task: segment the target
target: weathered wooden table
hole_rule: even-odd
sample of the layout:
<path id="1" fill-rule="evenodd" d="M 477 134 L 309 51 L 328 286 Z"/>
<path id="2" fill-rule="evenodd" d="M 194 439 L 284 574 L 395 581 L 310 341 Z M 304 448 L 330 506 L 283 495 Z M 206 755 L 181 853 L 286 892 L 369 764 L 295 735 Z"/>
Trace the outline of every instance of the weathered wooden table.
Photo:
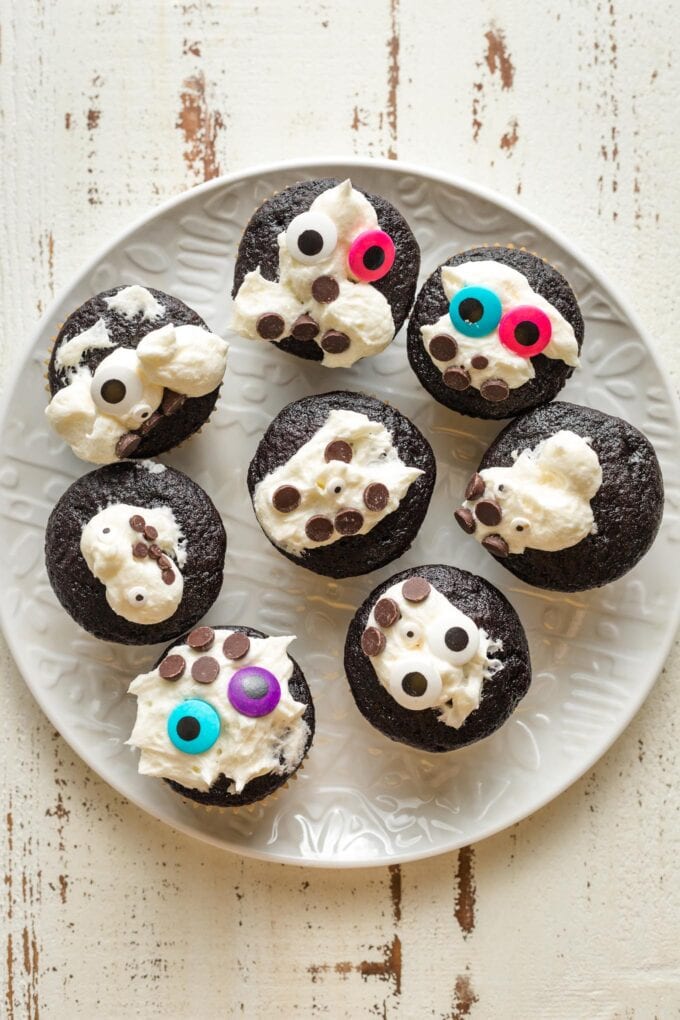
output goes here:
<path id="1" fill-rule="evenodd" d="M 2 22 L 2 107 L 4 206 L 2 228 L 2 369 L 8 371 L 49 300 L 103 241 L 157 202 L 222 172 L 281 158 L 353 153 L 407 159 L 463 175 L 514 196 L 566 233 L 621 286 L 649 326 L 669 374 L 677 374 L 677 237 L 680 232 L 677 121 L 680 70 L 674 48 L 678 9 L 673 0 L 594 2 L 586 0 L 463 2 L 459 0 L 263 0 L 5 0 Z M 5 650 L 2 661 L 4 841 L 4 1003 L 4 1017 L 355 1017 L 664 1018 L 680 1015 L 678 948 L 680 828 L 677 791 L 680 658 L 676 650 L 646 706 L 598 767 L 537 816 L 482 844 L 420 864 L 355 872 L 307 871 L 243 860 L 178 835 L 120 799 L 81 763 L 42 717 Z"/>

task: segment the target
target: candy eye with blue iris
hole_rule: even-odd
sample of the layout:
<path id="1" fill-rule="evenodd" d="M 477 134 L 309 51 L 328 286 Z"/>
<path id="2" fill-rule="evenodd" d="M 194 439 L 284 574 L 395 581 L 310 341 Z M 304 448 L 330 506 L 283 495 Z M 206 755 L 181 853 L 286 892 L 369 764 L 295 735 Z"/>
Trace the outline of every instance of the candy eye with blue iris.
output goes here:
<path id="1" fill-rule="evenodd" d="M 488 335 L 498 326 L 502 313 L 502 306 L 498 295 L 490 289 L 478 286 L 469 286 L 463 288 L 454 295 L 450 302 L 449 313 L 453 325 L 458 332 L 468 337 L 480 337 Z"/>
<path id="2" fill-rule="evenodd" d="M 168 717 L 167 732 L 172 744 L 180 751 L 190 754 L 200 754 L 210 749 L 216 742 L 220 734 L 221 725 L 218 713 L 212 705 L 200 699 L 189 699 L 177 705 Z"/>
<path id="3" fill-rule="evenodd" d="M 230 679 L 227 692 L 229 700 L 234 709 L 241 714 L 252 717 L 259 717 L 271 713 L 279 703 L 281 696 L 281 689 L 278 679 L 268 670 L 255 666 L 246 666 L 236 671 Z"/>

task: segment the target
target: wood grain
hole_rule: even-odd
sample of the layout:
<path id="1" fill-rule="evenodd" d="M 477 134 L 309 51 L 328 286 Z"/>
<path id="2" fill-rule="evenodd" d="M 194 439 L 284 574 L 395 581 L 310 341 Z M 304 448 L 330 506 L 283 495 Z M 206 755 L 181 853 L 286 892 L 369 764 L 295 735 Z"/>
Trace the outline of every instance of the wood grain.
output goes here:
<path id="1" fill-rule="evenodd" d="M 677 113 L 680 76 L 672 35 L 676 4 L 566 0 L 544 4 L 399 0 L 224 2 L 203 0 L 6 0 L 2 17 L 1 85 L 4 213 L 0 251 L 3 379 L 48 302 L 108 236 L 152 205 L 204 179 L 261 161 L 344 153 L 400 157 L 466 176 L 513 196 L 563 230 L 615 280 L 648 323 L 668 373 L 678 379 L 676 253 L 679 224 Z M 664 1018 L 678 1015 L 680 984 L 677 949 L 679 824 L 677 794 L 680 658 L 676 649 L 647 705 L 597 768 L 537 816 L 473 848 L 419 864 L 351 873 L 306 871 L 242 860 L 179 836 L 122 801 L 76 758 L 35 706 L 3 644 L 0 678 L 3 710 L 4 888 L 3 1014 L 9 1018 L 68 1017 L 381 1017 Z"/>

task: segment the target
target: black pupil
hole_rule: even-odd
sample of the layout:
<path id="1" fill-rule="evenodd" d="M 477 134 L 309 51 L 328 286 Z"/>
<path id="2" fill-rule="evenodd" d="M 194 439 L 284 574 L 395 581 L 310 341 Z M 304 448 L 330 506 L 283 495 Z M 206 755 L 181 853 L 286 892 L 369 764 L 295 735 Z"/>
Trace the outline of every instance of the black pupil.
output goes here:
<path id="1" fill-rule="evenodd" d="M 197 738 L 200 732 L 200 723 L 194 716 L 185 716 L 178 721 L 176 729 L 178 736 L 185 741 L 191 741 Z"/>
<path id="2" fill-rule="evenodd" d="M 300 252 L 307 256 L 313 256 L 319 254 L 323 247 L 323 238 L 319 231 L 312 229 L 307 229 L 300 234 L 298 240 L 298 247 Z"/>
<path id="3" fill-rule="evenodd" d="M 528 321 L 523 321 L 518 323 L 514 330 L 514 336 L 517 342 L 523 346 L 532 346 L 539 338 L 539 328 L 534 322 Z"/>
<path id="4" fill-rule="evenodd" d="M 139 593 L 135 597 L 136 601 L 140 602 L 143 601 L 144 597 L 143 595 Z"/>
<path id="5" fill-rule="evenodd" d="M 371 271 L 374 271 L 380 268 L 383 264 L 385 260 L 385 252 L 379 245 L 371 245 L 366 251 L 363 257 L 363 261 L 365 268 Z"/>
<path id="6" fill-rule="evenodd" d="M 342 487 L 338 485 L 338 486 L 335 487 L 334 491 L 337 495 L 338 494 L 342 491 Z"/>
<path id="7" fill-rule="evenodd" d="M 460 304 L 459 309 L 459 313 L 462 319 L 469 323 L 476 323 L 481 319 L 484 313 L 484 309 L 482 304 L 477 298 L 465 298 Z"/>
<path id="8" fill-rule="evenodd" d="M 113 404 L 119 403 L 125 398 L 126 392 L 126 388 L 124 383 L 117 379 L 109 379 L 101 386 L 101 394 L 103 399 L 107 402 Z"/>
<path id="9" fill-rule="evenodd" d="M 409 672 L 402 678 L 402 687 L 405 693 L 412 697 L 419 697 L 425 694 L 428 685 L 426 677 L 422 673 L 416 672 Z"/>
<path id="10" fill-rule="evenodd" d="M 253 676 L 244 680 L 243 685 L 243 690 L 247 697 L 253 700 L 259 700 L 267 695 L 268 689 L 268 685 L 265 679 L 257 676 Z"/>
<path id="11" fill-rule="evenodd" d="M 444 640 L 447 647 L 451 650 L 456 652 L 464 650 L 470 641 L 465 630 L 460 627 L 452 627 L 447 630 Z"/>

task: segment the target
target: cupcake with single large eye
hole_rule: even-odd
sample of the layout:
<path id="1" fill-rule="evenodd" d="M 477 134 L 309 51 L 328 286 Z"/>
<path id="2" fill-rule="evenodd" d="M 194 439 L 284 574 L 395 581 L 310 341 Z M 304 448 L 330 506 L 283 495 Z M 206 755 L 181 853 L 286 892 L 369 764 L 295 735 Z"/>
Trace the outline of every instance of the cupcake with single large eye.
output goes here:
<path id="1" fill-rule="evenodd" d="M 285 784 L 300 767 L 313 741 L 315 718 L 311 695 L 302 671 L 288 653 L 292 636 L 272 637 L 246 626 L 200 626 L 168 648 L 150 672 L 137 676 L 128 690 L 137 697 L 137 719 L 128 743 L 140 749 L 139 773 L 165 779 L 176 792 L 199 803 L 233 808 L 263 799 Z"/>
<path id="2" fill-rule="evenodd" d="M 425 516 L 435 482 L 436 468 L 432 448 L 413 423 L 396 409 L 364 394 L 341 391 L 303 398 L 282 408 L 265 433 L 249 466 L 248 485 L 256 516 L 269 541 L 288 559 L 315 572 L 337 578 L 364 574 L 385 565 L 409 548 Z"/>
<path id="3" fill-rule="evenodd" d="M 431 752 L 451 751 L 490 735 L 502 725 L 527 692 L 532 678 L 527 640 L 519 618 L 504 596 L 484 579 L 451 566 L 429 565 L 402 571 L 380 584 L 359 608 L 348 629 L 345 647 L 345 670 L 355 702 L 365 719 L 389 738 Z"/>
<path id="4" fill-rule="evenodd" d="M 243 234 L 237 256 L 232 295 L 234 299 L 232 329 L 248 339 L 273 343 L 296 356 L 320 362 L 328 367 L 345 367 L 385 349 L 400 329 L 413 303 L 420 262 L 420 251 L 413 234 L 400 212 L 386 198 L 361 192 L 351 182 L 328 178 L 297 183 L 267 200 L 252 216 Z"/>
<path id="5" fill-rule="evenodd" d="M 553 399 L 578 365 L 585 327 L 575 295 L 565 278 L 553 267 L 537 256 L 520 249 L 495 246 L 470 249 L 454 256 L 438 267 L 421 288 L 409 321 L 407 357 L 424 388 L 440 403 L 465 415 L 489 419 L 509 418 Z"/>
<path id="6" fill-rule="evenodd" d="M 133 645 L 167 641 L 191 627 L 209 610 L 221 589 L 227 537 L 219 514 L 206 492 L 183 473 L 151 461 L 130 461 L 100 468 L 76 480 L 61 497 L 48 519 L 45 541 L 45 558 L 49 580 L 61 605 L 80 626 L 98 638 Z"/>
<path id="7" fill-rule="evenodd" d="M 166 293 L 136 285 L 117 287 L 92 297 L 70 315 L 58 333 L 50 358 L 48 376 L 51 399 L 45 413 L 51 426 L 79 458 L 95 464 L 106 464 L 129 458 L 150 458 L 175 447 L 201 428 L 214 408 L 225 371 L 228 345 L 222 338 L 211 332 L 198 314 L 180 300 Z"/>
<path id="8" fill-rule="evenodd" d="M 454 514 L 459 525 L 511 572 L 530 585 L 561 591 L 581 591 L 607 584 L 627 573 L 649 549 L 660 527 L 664 502 L 663 482 L 657 457 L 649 440 L 630 423 L 595 409 L 556 401 L 515 419 L 493 441 L 467 486 L 464 501 Z"/>

